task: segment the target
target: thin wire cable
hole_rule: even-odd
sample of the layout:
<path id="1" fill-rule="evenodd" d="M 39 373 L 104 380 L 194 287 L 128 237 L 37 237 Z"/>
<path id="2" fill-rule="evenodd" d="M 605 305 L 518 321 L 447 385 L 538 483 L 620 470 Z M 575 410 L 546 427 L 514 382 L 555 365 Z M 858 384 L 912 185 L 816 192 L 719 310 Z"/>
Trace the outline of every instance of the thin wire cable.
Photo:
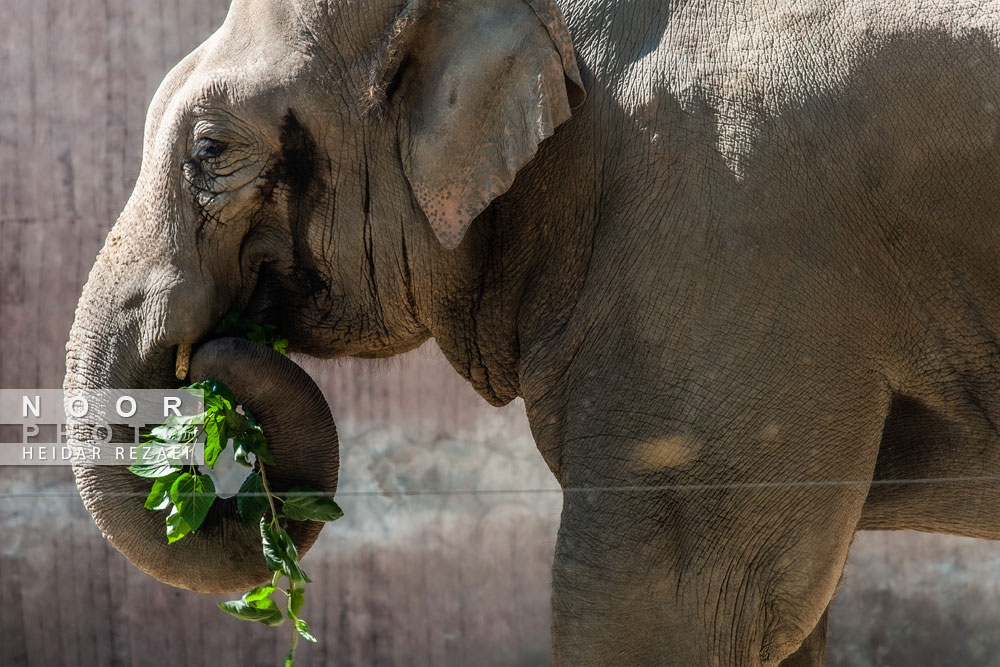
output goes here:
<path id="1" fill-rule="evenodd" d="M 921 478 L 898 480 L 839 480 L 784 482 L 754 482 L 707 484 L 688 484 L 552 488 L 530 489 L 441 489 L 340 491 L 335 494 L 335 498 L 350 497 L 492 495 L 583 493 L 605 492 L 648 493 L 670 491 L 752 490 L 758 489 L 857 486 L 880 486 L 926 484 L 952 484 L 982 482 L 1000 482 L 1000 476 L 977 476 L 973 477 Z M 30 491 L 22 493 L 0 493 L 0 499 L 35 497 L 78 497 L 77 491 Z M 147 497 L 149 492 L 101 492 L 102 497 Z M 295 493 L 302 496 L 323 494 Z M 265 495 L 261 494 L 242 494 L 247 495 Z M 208 496 L 214 494 L 199 494 Z"/>

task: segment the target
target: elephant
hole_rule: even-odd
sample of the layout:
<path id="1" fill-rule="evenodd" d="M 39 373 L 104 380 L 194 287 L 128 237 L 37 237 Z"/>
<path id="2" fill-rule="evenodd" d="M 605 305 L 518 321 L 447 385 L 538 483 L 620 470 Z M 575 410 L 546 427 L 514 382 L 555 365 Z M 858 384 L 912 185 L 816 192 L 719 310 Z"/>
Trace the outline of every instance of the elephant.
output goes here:
<path id="1" fill-rule="evenodd" d="M 176 387 L 175 358 L 193 345 L 201 373 L 228 372 L 235 392 L 272 409 L 261 418 L 288 479 L 313 472 L 324 489 L 336 488 L 336 435 L 321 394 L 283 358 L 260 361 L 247 346 L 208 343 L 217 322 L 230 310 L 279 327 L 295 352 L 322 358 L 393 356 L 433 339 L 453 367 L 492 406 L 522 398 L 538 450 L 564 491 L 552 572 L 552 656 L 554 665 L 799 666 L 823 664 L 828 610 L 856 530 L 913 530 L 999 538 L 1000 272 L 1000 2 L 641 0 L 235 0 L 222 27 L 167 74 L 149 107 L 138 182 L 90 272 L 67 344 L 66 388 Z M 228 505 L 181 543 L 167 547 L 160 518 L 128 503 L 143 483 L 116 466 L 76 466 L 83 500 L 110 541 L 140 568 L 171 584 L 203 592 L 243 590 L 261 578 Z M 307 525 L 293 537 L 303 549 L 316 535 Z M 305 425 L 286 438 L 287 422 Z"/>

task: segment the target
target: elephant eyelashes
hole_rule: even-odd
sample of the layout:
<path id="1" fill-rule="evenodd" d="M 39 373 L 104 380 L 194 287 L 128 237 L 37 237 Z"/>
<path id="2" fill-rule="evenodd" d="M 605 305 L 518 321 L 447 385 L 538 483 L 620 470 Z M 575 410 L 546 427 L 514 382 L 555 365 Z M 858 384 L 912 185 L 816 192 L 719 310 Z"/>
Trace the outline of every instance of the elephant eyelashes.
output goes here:
<path id="1" fill-rule="evenodd" d="M 206 160 L 214 159 L 220 156 L 226 149 L 226 145 L 222 142 L 211 139 L 201 139 L 198 143 L 198 151 L 197 155 L 199 159 Z"/>
<path id="2" fill-rule="evenodd" d="M 245 185 L 253 175 L 251 167 L 259 157 L 248 141 L 237 135 L 230 140 L 231 132 L 224 134 L 225 140 L 216 138 L 221 131 L 217 128 L 210 134 L 196 126 L 191 156 L 184 159 L 181 167 L 186 181 L 198 191 L 205 191 L 217 194 L 228 191 L 234 191 Z"/>

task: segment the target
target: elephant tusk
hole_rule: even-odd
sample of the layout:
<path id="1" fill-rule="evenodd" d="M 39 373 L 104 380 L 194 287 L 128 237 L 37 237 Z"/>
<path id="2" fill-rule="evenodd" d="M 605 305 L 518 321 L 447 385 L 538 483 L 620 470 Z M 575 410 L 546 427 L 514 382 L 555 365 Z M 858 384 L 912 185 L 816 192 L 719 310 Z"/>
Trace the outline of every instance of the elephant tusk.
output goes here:
<path id="1" fill-rule="evenodd" d="M 175 372 L 177 379 L 184 380 L 188 374 L 192 349 L 191 343 L 180 343 L 177 348 Z"/>

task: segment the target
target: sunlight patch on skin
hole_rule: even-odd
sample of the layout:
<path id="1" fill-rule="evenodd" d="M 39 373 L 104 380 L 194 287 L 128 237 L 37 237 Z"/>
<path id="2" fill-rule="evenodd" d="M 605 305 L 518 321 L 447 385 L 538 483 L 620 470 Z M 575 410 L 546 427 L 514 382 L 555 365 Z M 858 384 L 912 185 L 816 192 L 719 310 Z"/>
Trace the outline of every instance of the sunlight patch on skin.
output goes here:
<path id="1" fill-rule="evenodd" d="M 760 439 L 766 442 L 772 442 L 777 440 L 780 433 L 780 426 L 775 422 L 771 422 L 760 431 Z"/>
<path id="2" fill-rule="evenodd" d="M 636 451 L 636 460 L 648 471 L 655 471 L 683 466 L 694 460 L 700 452 L 702 446 L 690 435 L 677 435 L 639 445 Z"/>

